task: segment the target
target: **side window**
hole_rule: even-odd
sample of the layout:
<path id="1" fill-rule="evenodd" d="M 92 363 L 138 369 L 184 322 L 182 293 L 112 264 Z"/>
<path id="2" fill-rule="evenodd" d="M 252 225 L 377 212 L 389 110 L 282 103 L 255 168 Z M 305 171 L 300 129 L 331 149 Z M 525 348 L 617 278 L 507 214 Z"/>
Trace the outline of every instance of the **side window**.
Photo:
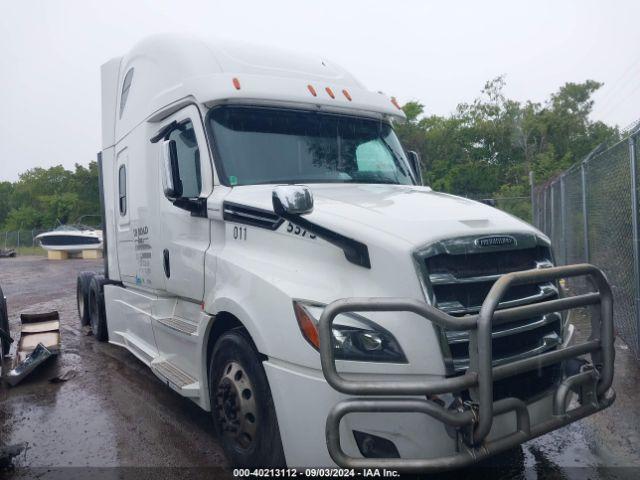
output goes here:
<path id="1" fill-rule="evenodd" d="M 126 169 L 125 165 L 121 165 L 119 169 L 119 179 L 118 183 L 119 187 L 119 207 L 120 215 L 123 216 L 127 213 L 127 196 L 126 173 Z"/>
<path id="2" fill-rule="evenodd" d="M 120 106 L 120 110 L 119 115 L 121 119 L 126 104 L 131 86 L 133 75 L 134 70 L 132 67 L 126 74 L 124 79 L 121 93 Z"/>
<path id="3" fill-rule="evenodd" d="M 202 187 L 200 160 L 200 154 L 196 139 L 195 131 L 191 121 L 186 121 L 180 125 L 180 127 L 172 131 L 168 139 L 175 141 L 180 176 L 183 191 L 182 196 L 186 198 L 194 198 L 199 197 Z"/>

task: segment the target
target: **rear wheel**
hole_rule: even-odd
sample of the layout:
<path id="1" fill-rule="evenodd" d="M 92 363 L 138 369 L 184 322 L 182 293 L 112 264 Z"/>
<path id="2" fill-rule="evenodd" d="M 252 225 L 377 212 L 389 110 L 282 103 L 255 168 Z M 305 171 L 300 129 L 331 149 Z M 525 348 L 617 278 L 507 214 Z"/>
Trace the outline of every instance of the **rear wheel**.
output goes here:
<path id="1" fill-rule="evenodd" d="M 109 282 L 101 275 L 94 275 L 90 282 L 88 298 L 89 314 L 90 324 L 93 335 L 99 341 L 104 342 L 108 340 L 108 336 L 106 315 L 104 297 L 104 285 Z"/>
<path id="2" fill-rule="evenodd" d="M 77 307 L 81 325 L 84 326 L 89 325 L 90 321 L 90 314 L 88 306 L 89 302 L 89 291 L 91 280 L 96 273 L 90 272 L 81 272 L 77 278 Z"/>
<path id="3" fill-rule="evenodd" d="M 268 382 L 257 351 L 247 334 L 243 330 L 235 329 L 222 335 L 214 347 L 209 370 L 209 380 L 212 412 L 216 430 L 229 461 L 233 466 L 250 468 L 261 467 L 285 467 L 285 460 L 274 407 Z"/>
<path id="4" fill-rule="evenodd" d="M 9 322 L 6 301 L 2 290 L 0 287 L 0 328 L 8 335 L 10 335 Z M 5 355 L 8 354 L 10 347 L 10 342 L 7 340 L 2 340 L 0 343 L 0 347 Z"/>

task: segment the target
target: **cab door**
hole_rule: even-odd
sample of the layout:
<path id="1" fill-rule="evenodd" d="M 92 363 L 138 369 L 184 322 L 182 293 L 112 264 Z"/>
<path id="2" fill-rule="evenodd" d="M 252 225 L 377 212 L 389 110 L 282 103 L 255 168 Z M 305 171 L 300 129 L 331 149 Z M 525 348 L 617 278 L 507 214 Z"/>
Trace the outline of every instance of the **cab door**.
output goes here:
<path id="1" fill-rule="evenodd" d="M 161 234 L 161 252 L 160 259 L 165 278 L 165 289 L 169 293 L 182 298 L 202 302 L 204 295 L 204 273 L 205 254 L 210 244 L 210 220 L 205 216 L 194 215 L 164 195 L 164 188 L 160 187 L 159 191 Z M 205 199 L 210 195 L 213 185 L 213 173 L 205 136 L 198 109 L 194 106 L 188 106 L 165 120 L 160 129 L 173 124 L 173 128 L 166 134 L 165 140 L 174 141 L 182 190 L 182 199 Z M 162 142 L 156 144 L 161 176 L 163 171 Z"/>
<path id="2" fill-rule="evenodd" d="M 124 282 L 134 283 L 136 275 L 136 265 L 134 247 L 134 243 L 132 235 L 130 217 L 130 207 L 131 201 L 129 175 L 129 148 L 125 147 L 118 152 L 115 165 L 116 191 L 115 201 L 116 223 L 116 237 L 118 256 L 118 264 L 121 277 Z"/>

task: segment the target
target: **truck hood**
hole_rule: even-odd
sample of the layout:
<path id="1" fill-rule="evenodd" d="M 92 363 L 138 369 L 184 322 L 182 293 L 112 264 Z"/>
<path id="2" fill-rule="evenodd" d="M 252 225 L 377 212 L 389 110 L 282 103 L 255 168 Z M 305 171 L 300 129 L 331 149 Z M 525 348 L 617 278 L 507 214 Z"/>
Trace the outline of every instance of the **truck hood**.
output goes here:
<path id="1" fill-rule="evenodd" d="M 396 185 L 344 184 L 311 184 L 310 188 L 314 196 L 314 211 L 305 217 L 309 220 L 363 242 L 386 236 L 417 246 L 430 242 L 452 237 L 502 233 L 529 233 L 545 237 L 530 225 L 505 212 L 475 201 L 443 193 L 435 192 L 428 187 Z M 235 186 L 224 200 L 272 211 L 272 201 L 271 196 L 274 185 Z"/>

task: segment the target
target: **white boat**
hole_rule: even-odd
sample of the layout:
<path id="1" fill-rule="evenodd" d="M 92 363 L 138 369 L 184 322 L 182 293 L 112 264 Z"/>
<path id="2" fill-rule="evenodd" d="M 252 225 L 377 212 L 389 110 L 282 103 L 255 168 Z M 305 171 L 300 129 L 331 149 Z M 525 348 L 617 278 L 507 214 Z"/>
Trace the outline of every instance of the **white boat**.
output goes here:
<path id="1" fill-rule="evenodd" d="M 51 231 L 39 234 L 36 238 L 42 248 L 46 250 L 74 252 L 85 250 L 94 250 L 103 248 L 103 234 L 102 230 L 98 230 L 84 225 L 77 224 L 75 225 L 63 225 Z"/>

